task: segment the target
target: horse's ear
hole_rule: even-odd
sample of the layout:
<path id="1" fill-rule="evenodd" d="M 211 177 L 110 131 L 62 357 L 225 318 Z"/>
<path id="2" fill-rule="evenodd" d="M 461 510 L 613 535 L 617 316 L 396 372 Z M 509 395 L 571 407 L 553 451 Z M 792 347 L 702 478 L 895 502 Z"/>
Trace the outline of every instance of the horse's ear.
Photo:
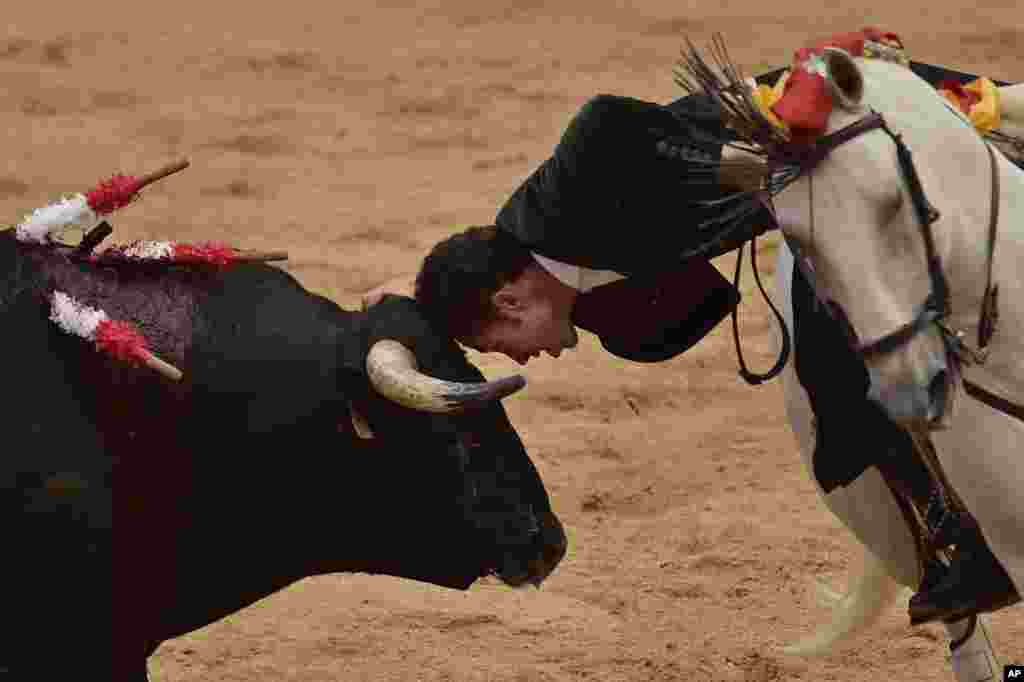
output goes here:
<path id="1" fill-rule="evenodd" d="M 854 111 L 858 110 L 864 93 L 864 83 L 861 71 L 848 52 L 839 48 L 831 47 L 824 47 L 822 57 L 826 65 L 827 74 L 825 78 L 834 101 L 843 109 Z"/>

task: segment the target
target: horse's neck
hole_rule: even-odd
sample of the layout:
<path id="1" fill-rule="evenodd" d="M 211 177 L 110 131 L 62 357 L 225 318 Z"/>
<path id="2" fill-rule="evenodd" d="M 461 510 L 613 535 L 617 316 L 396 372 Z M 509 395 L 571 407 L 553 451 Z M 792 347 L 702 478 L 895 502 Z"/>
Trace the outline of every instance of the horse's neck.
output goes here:
<path id="1" fill-rule="evenodd" d="M 989 361 L 984 365 L 968 370 L 968 375 L 1008 398 L 1024 400 L 1024 316 L 1024 281 L 1020 274 L 1024 269 L 1024 172 L 997 153 L 1000 175 L 1000 201 L 996 243 L 993 257 L 992 282 L 998 286 L 998 324 L 990 345 Z M 959 268 L 961 272 L 975 273 L 963 281 L 951 281 L 952 288 L 964 295 L 953 299 L 953 315 L 950 326 L 964 330 L 968 343 L 976 344 L 979 312 L 978 303 L 985 285 L 983 263 L 974 262 L 970 268 Z M 954 253 L 977 254 L 979 244 L 987 244 L 989 225 L 987 221 L 982 224 L 965 225 L 959 248 L 954 244 Z M 978 260 L 975 254 L 971 260 Z"/>

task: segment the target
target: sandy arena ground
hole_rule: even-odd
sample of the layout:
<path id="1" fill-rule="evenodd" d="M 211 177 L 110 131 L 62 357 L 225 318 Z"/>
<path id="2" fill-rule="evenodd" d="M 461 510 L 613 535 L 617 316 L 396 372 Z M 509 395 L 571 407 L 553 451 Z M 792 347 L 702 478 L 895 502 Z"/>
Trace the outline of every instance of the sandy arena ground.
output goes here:
<path id="1" fill-rule="evenodd" d="M 289 250 L 288 271 L 349 308 L 371 287 L 414 271 L 429 246 L 455 229 L 489 222 L 507 195 L 548 155 L 571 116 L 587 98 L 602 91 L 666 102 L 680 95 L 670 74 L 685 32 L 701 44 L 723 31 L 735 58 L 751 73 L 787 63 L 791 52 L 809 38 L 872 24 L 900 33 L 915 59 L 1009 80 L 1024 79 L 1024 15 L 1017 0 L 887 2 L 870 9 L 850 2 L 607 1 L 363 0 L 254 3 L 200 1 L 57 3 L 4 3 L 5 32 L 0 32 L 1 133 L 6 154 L 0 169 L 0 208 L 9 224 L 62 192 L 76 191 L 115 171 L 142 173 L 184 156 L 193 167 L 147 191 L 145 201 L 118 214 L 114 238 L 223 239 L 247 248 Z M 505 403 L 545 481 L 572 540 L 569 555 L 541 591 L 515 592 L 485 580 L 463 593 L 384 577 L 335 575 L 306 580 L 216 624 L 162 646 L 150 662 L 158 682 L 285 680 L 458 681 L 842 680 L 847 681 L 950 679 L 940 627 L 907 628 L 902 604 L 853 649 L 818 660 L 789 659 L 777 651 L 827 619 L 807 586 L 814 575 L 842 588 L 860 556 L 849 535 L 819 502 L 798 458 L 776 384 L 750 388 L 738 377 L 728 322 L 693 351 L 662 365 L 631 365 L 605 355 L 591 335 L 562 360 L 535 359 L 526 370 L 531 386 Z M 768 368 L 769 310 L 755 291 L 746 296 L 740 319 L 750 363 Z M 1016 607 L 991 618 L 995 644 L 1004 662 L 1024 662 L 1024 609 Z M 509 359 L 474 356 L 489 377 L 519 370 Z M 731 273 L 732 256 L 716 261 Z"/>

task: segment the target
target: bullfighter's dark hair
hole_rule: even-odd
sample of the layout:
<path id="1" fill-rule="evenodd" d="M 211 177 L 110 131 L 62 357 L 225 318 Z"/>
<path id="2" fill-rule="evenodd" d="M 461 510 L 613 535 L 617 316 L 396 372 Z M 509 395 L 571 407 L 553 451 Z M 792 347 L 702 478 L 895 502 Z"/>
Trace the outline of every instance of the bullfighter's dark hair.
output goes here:
<path id="1" fill-rule="evenodd" d="M 529 250 L 513 237 L 493 225 L 471 227 L 437 243 L 424 259 L 415 282 L 415 297 L 422 312 L 439 329 L 453 338 L 463 339 L 473 334 L 482 323 L 493 318 L 495 311 L 491 296 L 507 283 L 517 278 L 534 261 Z"/>

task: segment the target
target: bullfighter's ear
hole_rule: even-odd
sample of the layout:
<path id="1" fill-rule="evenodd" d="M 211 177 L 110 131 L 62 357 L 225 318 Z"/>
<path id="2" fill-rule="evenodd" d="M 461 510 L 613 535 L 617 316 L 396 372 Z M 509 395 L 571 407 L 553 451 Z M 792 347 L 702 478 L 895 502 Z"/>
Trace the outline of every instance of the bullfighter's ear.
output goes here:
<path id="1" fill-rule="evenodd" d="M 520 312 L 523 307 L 523 301 L 518 295 L 504 287 L 495 293 L 492 298 L 493 304 L 499 311 L 507 313 L 513 313 Z"/>

